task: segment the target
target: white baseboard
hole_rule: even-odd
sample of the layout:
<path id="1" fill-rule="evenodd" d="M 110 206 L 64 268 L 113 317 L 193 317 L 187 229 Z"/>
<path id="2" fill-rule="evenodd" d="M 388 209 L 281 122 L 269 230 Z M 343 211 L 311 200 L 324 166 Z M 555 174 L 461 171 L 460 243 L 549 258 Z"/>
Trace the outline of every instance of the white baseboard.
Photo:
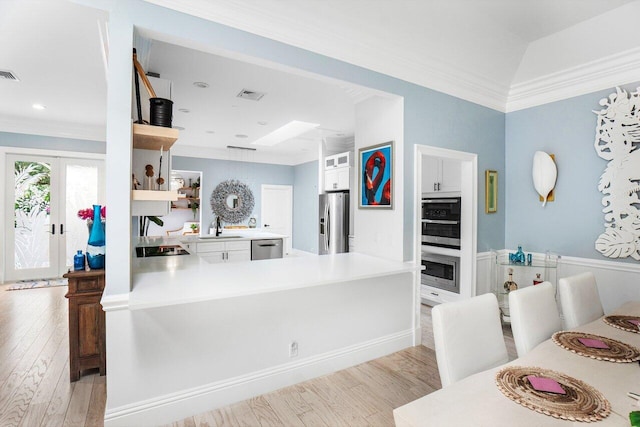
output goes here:
<path id="1" fill-rule="evenodd" d="M 165 424 L 182 419 L 191 415 L 204 412 L 240 401 L 268 392 L 340 370 L 352 366 L 413 346 L 415 330 L 407 330 L 398 333 L 271 368 L 166 395 L 120 407 L 106 410 L 104 422 L 105 427 L 126 426 L 134 425 L 139 426 Z"/>

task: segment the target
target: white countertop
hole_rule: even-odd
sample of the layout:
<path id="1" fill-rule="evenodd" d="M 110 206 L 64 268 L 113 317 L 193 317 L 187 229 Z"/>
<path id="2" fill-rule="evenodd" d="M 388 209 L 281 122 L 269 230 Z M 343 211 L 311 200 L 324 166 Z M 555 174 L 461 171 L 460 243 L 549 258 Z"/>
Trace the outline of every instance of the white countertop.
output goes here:
<path id="1" fill-rule="evenodd" d="M 132 310 L 175 305 L 210 300 L 231 298 L 264 293 L 281 291 L 416 271 L 420 269 L 419 265 L 389 260 L 356 253 L 346 253 L 335 255 L 309 256 L 233 263 L 211 264 L 194 255 L 133 259 L 133 289 L 129 296 L 128 308 Z"/>

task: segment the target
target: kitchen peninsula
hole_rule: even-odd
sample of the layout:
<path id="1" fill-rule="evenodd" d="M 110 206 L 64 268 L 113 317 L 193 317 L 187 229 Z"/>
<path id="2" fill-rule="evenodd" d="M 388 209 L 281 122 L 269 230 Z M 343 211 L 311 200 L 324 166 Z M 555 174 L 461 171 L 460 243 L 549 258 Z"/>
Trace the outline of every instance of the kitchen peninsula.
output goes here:
<path id="1" fill-rule="evenodd" d="M 105 426 L 163 424 L 360 363 L 413 345 L 420 327 L 415 315 L 418 291 L 414 280 L 416 265 L 354 253 L 320 256 L 314 255 L 232 263 L 212 264 L 195 254 L 150 258 L 136 258 L 133 263 L 133 286 L 126 303 L 110 304 L 114 295 L 104 295 L 103 307 L 113 322 L 107 332 L 108 350 L 120 356 L 111 360 L 108 373 L 119 378 L 110 397 L 113 404 L 105 415 Z M 186 238 L 182 246 L 191 244 Z"/>

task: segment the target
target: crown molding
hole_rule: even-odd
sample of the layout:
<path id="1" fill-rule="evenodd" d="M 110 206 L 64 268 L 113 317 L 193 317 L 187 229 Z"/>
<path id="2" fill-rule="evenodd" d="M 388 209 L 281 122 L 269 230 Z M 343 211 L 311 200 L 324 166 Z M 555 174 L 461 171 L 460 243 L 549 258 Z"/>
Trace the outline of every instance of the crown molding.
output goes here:
<path id="1" fill-rule="evenodd" d="M 80 123 L 58 122 L 46 121 L 29 119 L 21 117 L 0 117 L 0 131 L 4 132 L 66 138 L 95 141 L 106 141 L 106 129 L 105 125 L 93 125 Z"/>
<path id="2" fill-rule="evenodd" d="M 510 91 L 506 108 L 506 112 L 512 112 L 602 90 L 621 85 L 640 81 L 640 48 L 634 48 L 552 74 L 513 85 Z"/>

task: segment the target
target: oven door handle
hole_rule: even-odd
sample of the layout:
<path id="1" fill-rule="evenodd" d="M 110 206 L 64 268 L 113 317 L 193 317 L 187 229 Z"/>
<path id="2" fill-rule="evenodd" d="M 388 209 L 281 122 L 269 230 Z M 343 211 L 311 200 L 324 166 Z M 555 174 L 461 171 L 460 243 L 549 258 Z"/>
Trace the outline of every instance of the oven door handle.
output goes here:
<path id="1" fill-rule="evenodd" d="M 454 198 L 452 199 L 422 199 L 422 203 L 441 203 L 456 204 L 458 203 L 458 199 Z"/>
<path id="2" fill-rule="evenodd" d="M 436 224 L 454 225 L 460 223 L 460 221 L 444 220 L 438 220 L 424 219 L 421 221 L 425 223 Z"/>

